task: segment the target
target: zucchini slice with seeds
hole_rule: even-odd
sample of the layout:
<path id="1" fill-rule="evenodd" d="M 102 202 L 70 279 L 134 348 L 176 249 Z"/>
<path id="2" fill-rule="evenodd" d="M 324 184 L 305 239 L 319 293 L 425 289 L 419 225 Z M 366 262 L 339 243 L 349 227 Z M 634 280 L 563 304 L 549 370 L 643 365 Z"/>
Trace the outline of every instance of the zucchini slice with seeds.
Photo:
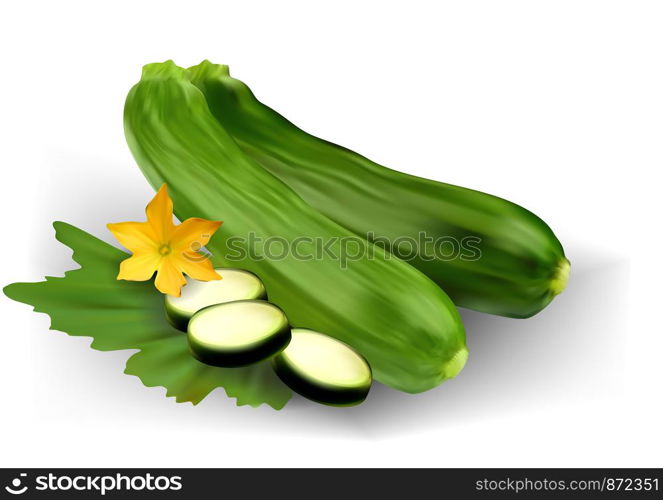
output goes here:
<path id="1" fill-rule="evenodd" d="M 191 352 L 199 361 L 213 366 L 230 367 L 249 365 L 270 357 L 284 349 L 290 341 L 291 333 L 287 318 L 281 309 L 271 303 L 260 300 L 242 300 L 209 306 L 195 313 L 188 324 L 187 336 Z"/>
<path id="2" fill-rule="evenodd" d="M 336 339 L 315 331 L 304 329 L 293 329 L 291 341 L 287 348 L 273 359 L 273 366 L 278 376 L 293 390 L 314 401 L 335 406 L 349 406 L 359 404 L 367 397 L 372 381 L 371 368 L 363 357 L 348 345 Z"/>
<path id="3" fill-rule="evenodd" d="M 167 319 L 171 324 L 182 331 L 186 331 L 189 320 L 196 312 L 211 305 L 240 300 L 254 300 L 267 298 L 265 287 L 262 282 L 254 273 L 240 269 L 218 268 L 214 270 L 222 276 L 221 280 L 203 282 L 189 279 L 187 285 L 183 287 L 180 298 L 166 295 L 165 304 Z"/>

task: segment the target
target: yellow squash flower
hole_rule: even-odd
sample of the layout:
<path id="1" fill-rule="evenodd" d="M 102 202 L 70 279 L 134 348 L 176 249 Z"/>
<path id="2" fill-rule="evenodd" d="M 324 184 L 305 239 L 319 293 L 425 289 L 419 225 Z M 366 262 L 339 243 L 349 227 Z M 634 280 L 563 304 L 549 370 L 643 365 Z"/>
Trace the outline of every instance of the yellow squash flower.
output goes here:
<path id="1" fill-rule="evenodd" d="M 203 246 L 207 244 L 210 238 L 223 222 L 190 217 L 179 225 L 173 224 L 173 204 L 168 194 L 165 183 L 146 207 L 147 222 L 126 222 L 106 225 L 122 245 L 132 252 L 132 256 L 121 262 L 117 280 L 144 281 L 148 280 L 157 272 L 155 283 L 156 288 L 163 293 L 178 297 L 181 293 L 181 288 L 186 282 L 183 272 L 194 279 L 202 281 L 220 280 L 221 276 L 215 271 L 210 260 L 197 251 Z"/>

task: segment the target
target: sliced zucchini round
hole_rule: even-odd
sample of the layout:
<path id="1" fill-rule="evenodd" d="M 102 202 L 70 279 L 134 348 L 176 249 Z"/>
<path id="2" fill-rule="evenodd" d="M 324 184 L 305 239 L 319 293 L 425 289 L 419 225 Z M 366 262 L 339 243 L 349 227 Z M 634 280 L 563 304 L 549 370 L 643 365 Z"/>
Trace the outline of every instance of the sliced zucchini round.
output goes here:
<path id="1" fill-rule="evenodd" d="M 266 299 L 266 290 L 261 280 L 251 272 L 239 269 L 219 268 L 214 270 L 222 276 L 221 280 L 204 282 L 189 279 L 183 288 L 180 297 L 165 296 L 165 307 L 167 318 L 171 324 L 182 331 L 186 331 L 189 320 L 199 310 L 211 305 L 239 300 L 247 300 Z"/>
<path id="2" fill-rule="evenodd" d="M 195 313 L 189 321 L 187 335 L 190 349 L 195 358 L 204 363 L 216 366 L 229 367 L 248 365 L 270 357 L 284 349 L 290 340 L 291 333 L 287 318 L 281 309 L 271 303 L 260 300 L 243 300 L 209 306 Z"/>
<path id="3" fill-rule="evenodd" d="M 292 329 L 292 338 L 287 348 L 273 359 L 273 366 L 278 376 L 293 390 L 314 401 L 335 406 L 349 406 L 359 404 L 367 397 L 372 381 L 372 375 L 370 367 L 365 359 L 347 344 L 321 333 L 306 329 Z"/>

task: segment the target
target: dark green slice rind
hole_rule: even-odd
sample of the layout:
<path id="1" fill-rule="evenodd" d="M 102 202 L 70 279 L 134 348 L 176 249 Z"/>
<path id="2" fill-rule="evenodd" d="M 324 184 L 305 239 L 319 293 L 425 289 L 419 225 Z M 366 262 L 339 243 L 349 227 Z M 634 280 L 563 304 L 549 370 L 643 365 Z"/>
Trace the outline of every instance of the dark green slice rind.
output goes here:
<path id="1" fill-rule="evenodd" d="M 335 406 L 354 406 L 364 401 L 371 387 L 372 375 L 370 367 L 365 359 L 347 344 L 318 332 L 304 329 L 293 329 L 290 345 L 272 360 L 275 371 L 281 380 L 293 390 L 307 398 L 320 403 Z M 302 345 L 306 340 L 308 345 Z"/>

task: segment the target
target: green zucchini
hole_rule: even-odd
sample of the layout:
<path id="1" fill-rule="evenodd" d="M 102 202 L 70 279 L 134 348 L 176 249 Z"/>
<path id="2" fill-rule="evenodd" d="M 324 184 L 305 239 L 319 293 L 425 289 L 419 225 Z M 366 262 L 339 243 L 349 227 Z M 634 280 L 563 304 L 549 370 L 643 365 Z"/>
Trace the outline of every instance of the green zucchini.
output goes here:
<path id="1" fill-rule="evenodd" d="M 167 319 L 172 325 L 181 330 L 186 331 L 189 320 L 199 310 L 211 305 L 239 300 L 262 299 L 267 299 L 265 287 L 259 278 L 252 273 L 241 269 L 223 268 L 214 269 L 223 279 L 205 282 L 187 279 L 187 284 L 182 289 L 180 298 L 165 294 L 164 300 Z"/>
<path id="2" fill-rule="evenodd" d="M 346 344 L 321 333 L 305 329 L 293 329 L 291 341 L 285 349 L 272 359 L 272 363 L 277 374 L 291 389 L 312 400 L 325 404 L 337 406 L 349 406 L 361 403 L 369 392 L 372 380 L 371 369 L 363 357 Z"/>
<path id="3" fill-rule="evenodd" d="M 270 301 L 282 308 L 292 323 L 326 333 L 350 345 L 368 359 L 377 381 L 407 392 L 422 392 L 459 373 L 467 354 L 464 330 L 459 313 L 449 298 L 436 284 L 410 265 L 397 259 L 388 259 L 385 253 L 315 210 L 285 184 L 246 155 L 211 114 L 204 96 L 189 80 L 186 71 L 169 62 L 144 66 L 142 80 L 128 93 L 124 117 L 127 142 L 139 166 L 153 187 L 167 183 L 177 217 L 182 220 L 192 216 L 224 221 L 223 228 L 207 246 L 216 265 L 223 267 L 231 258 L 234 266 L 250 270 L 260 277 L 269 291 Z M 251 240 L 275 237 L 291 246 L 305 237 L 324 242 L 329 252 L 319 258 L 303 259 L 300 253 L 316 245 L 307 243 L 279 258 L 252 254 Z M 343 266 L 336 257 L 342 252 L 342 241 L 353 238 L 362 255 Z"/>
<path id="4" fill-rule="evenodd" d="M 232 367 L 249 365 L 268 358 L 282 351 L 288 344 L 291 338 L 291 332 L 287 317 L 281 309 L 269 302 L 258 300 L 242 300 L 209 306 L 195 313 L 188 323 L 187 336 L 191 352 L 201 362 L 215 366 Z"/>
<path id="5" fill-rule="evenodd" d="M 192 81 L 204 93 L 212 113 L 248 155 L 295 190 L 303 199 L 321 212 L 358 235 L 379 244 L 419 269 L 441 286 L 457 305 L 489 313 L 520 318 L 532 316 L 541 310 L 565 287 L 569 272 L 569 262 L 565 257 L 562 246 L 548 225 L 531 212 L 509 201 L 477 191 L 404 174 L 381 166 L 351 151 L 308 134 L 259 101 L 245 84 L 229 75 L 228 67 L 204 62 L 188 70 Z"/>

